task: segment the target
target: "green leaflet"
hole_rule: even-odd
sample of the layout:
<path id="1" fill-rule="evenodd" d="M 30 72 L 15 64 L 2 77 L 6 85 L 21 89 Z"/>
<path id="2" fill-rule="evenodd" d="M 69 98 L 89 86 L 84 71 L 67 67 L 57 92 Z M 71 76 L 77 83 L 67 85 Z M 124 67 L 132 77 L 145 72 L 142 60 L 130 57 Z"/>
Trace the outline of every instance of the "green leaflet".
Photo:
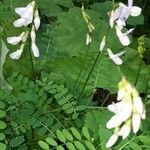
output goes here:
<path id="1" fill-rule="evenodd" d="M 6 56 L 9 51 L 9 50 L 3 40 L 1 40 L 1 44 L 0 59 L 0 87 L 3 89 L 7 89 L 12 90 L 12 88 L 7 82 L 4 77 L 3 71 L 4 63 L 5 65 Z"/>

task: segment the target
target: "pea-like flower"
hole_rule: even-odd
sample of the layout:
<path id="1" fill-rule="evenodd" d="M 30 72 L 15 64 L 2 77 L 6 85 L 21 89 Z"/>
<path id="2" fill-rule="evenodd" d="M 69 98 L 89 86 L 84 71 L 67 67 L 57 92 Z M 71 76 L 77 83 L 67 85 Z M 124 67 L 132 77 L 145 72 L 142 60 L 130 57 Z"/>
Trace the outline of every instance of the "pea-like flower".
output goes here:
<path id="1" fill-rule="evenodd" d="M 18 36 L 15 36 L 7 38 L 7 42 L 10 44 L 15 45 L 19 44 L 21 41 L 24 41 L 24 38 L 26 34 L 27 33 L 23 32 Z"/>
<path id="2" fill-rule="evenodd" d="M 119 52 L 121 53 L 113 54 L 113 52 L 111 51 L 112 50 L 108 48 L 107 50 L 109 57 L 115 64 L 120 65 L 123 63 L 122 59 L 119 57 L 122 56 L 125 52 L 126 51 Z"/>
<path id="3" fill-rule="evenodd" d="M 116 26 L 116 33 L 119 39 L 119 40 L 123 46 L 127 46 L 131 43 L 129 38 L 128 35 L 129 34 L 132 32 L 133 32 L 134 28 L 128 30 L 127 32 L 123 33 L 122 32 L 119 28 L 120 27 Z"/>
<path id="4" fill-rule="evenodd" d="M 14 26 L 16 27 L 20 27 L 25 26 L 25 27 L 32 23 L 33 19 L 35 5 L 35 1 L 34 1 L 30 3 L 25 7 L 20 7 L 15 9 L 15 12 L 22 18 L 20 18 L 14 22 Z"/>
<path id="5" fill-rule="evenodd" d="M 133 0 L 128 0 L 128 6 L 124 5 L 126 4 L 120 3 L 119 2 L 119 6 L 115 11 L 113 16 L 114 20 L 117 24 L 120 30 L 122 30 L 123 26 L 127 26 L 126 25 L 125 21 L 127 20 L 129 16 L 131 16 L 135 17 L 140 15 L 141 13 L 141 8 L 136 6 L 133 6 Z"/>
<path id="6" fill-rule="evenodd" d="M 146 111 L 143 103 L 140 96 L 139 95 L 138 91 L 123 77 L 121 81 L 119 82 L 118 86 L 119 90 L 118 91 L 118 95 L 117 100 L 119 101 L 118 103 L 114 103 L 108 106 L 108 109 L 114 113 L 114 116 L 108 121 L 106 125 L 108 129 L 114 128 L 114 134 L 111 136 L 106 145 L 106 147 L 112 147 L 116 142 L 119 136 L 120 136 L 124 139 L 127 138 L 131 131 L 132 129 L 134 133 L 137 133 L 140 127 L 141 123 L 141 119 L 145 119 L 146 115 Z"/>
<path id="7" fill-rule="evenodd" d="M 10 57 L 11 58 L 15 60 L 18 60 L 21 56 L 25 45 L 23 44 L 25 43 L 23 43 L 20 48 L 21 49 L 17 50 L 9 55 Z"/>

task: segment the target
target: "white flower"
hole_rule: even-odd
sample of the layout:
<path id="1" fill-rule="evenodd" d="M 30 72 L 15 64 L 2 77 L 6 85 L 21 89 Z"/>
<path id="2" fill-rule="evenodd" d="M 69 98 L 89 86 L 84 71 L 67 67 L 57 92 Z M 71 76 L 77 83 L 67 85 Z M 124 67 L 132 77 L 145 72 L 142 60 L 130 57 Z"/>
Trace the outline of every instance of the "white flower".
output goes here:
<path id="1" fill-rule="evenodd" d="M 9 44 L 16 45 L 22 41 L 25 35 L 25 32 L 23 32 L 18 36 L 16 36 L 7 38 L 7 41 Z"/>
<path id="2" fill-rule="evenodd" d="M 34 24 L 37 31 L 38 30 L 40 26 L 41 22 L 40 24 L 40 19 L 38 9 L 35 10 L 34 18 L 35 16 L 34 20 Z"/>
<path id="3" fill-rule="evenodd" d="M 19 50 L 17 50 L 9 55 L 10 57 L 11 58 L 15 60 L 18 60 L 21 56 L 24 48 L 24 44 L 22 44 Z"/>
<path id="4" fill-rule="evenodd" d="M 116 22 L 120 30 L 122 30 L 123 26 L 124 26 L 126 25 L 125 20 L 127 20 L 127 19 L 130 15 L 135 17 L 140 15 L 141 13 L 141 8 L 136 6 L 133 6 L 133 0 L 128 0 L 128 6 L 124 5 L 123 3 L 119 3 L 119 7 L 115 10 L 114 15 L 114 19 Z"/>
<path id="5" fill-rule="evenodd" d="M 32 41 L 31 46 L 33 54 L 35 57 L 39 57 L 40 53 L 39 55 L 39 50 L 35 43 L 36 39 L 35 28 L 33 24 L 31 32 L 31 43 Z"/>
<path id="6" fill-rule="evenodd" d="M 16 27 L 20 27 L 25 26 L 25 27 L 29 25 L 31 22 L 32 24 L 33 18 L 34 9 L 35 5 L 35 1 L 31 2 L 33 3 L 29 3 L 26 7 L 20 7 L 15 9 L 15 12 L 22 18 L 20 18 L 14 22 L 14 26 Z"/>
<path id="7" fill-rule="evenodd" d="M 130 40 L 128 36 L 126 36 L 134 30 L 134 28 L 129 30 L 125 33 L 121 33 L 123 32 L 118 28 L 120 27 L 116 26 L 116 33 L 120 41 L 123 46 L 128 46 L 130 44 Z"/>
<path id="8" fill-rule="evenodd" d="M 114 133 L 110 138 L 107 143 L 106 146 L 108 148 L 112 147 L 114 145 L 118 139 L 118 135 Z"/>
<path id="9" fill-rule="evenodd" d="M 103 51 L 104 48 L 106 43 L 106 36 L 103 36 L 102 40 L 100 44 L 100 49 L 98 50 Z"/>
<path id="10" fill-rule="evenodd" d="M 115 64 L 120 65 L 123 63 L 123 62 L 120 57 L 121 56 L 125 53 L 125 51 L 119 52 L 121 53 L 113 54 L 111 50 L 111 49 L 108 48 L 107 50 L 109 57 Z"/>
<path id="11" fill-rule="evenodd" d="M 87 32 L 86 37 L 86 45 L 89 45 L 92 41 L 92 40 L 89 34 Z"/>

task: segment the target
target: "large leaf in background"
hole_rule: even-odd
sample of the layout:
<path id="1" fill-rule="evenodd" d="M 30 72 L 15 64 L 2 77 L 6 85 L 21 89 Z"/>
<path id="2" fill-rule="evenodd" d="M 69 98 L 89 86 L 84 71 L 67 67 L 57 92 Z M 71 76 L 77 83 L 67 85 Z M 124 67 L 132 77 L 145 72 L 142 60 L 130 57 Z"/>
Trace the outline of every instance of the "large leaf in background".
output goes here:
<path id="1" fill-rule="evenodd" d="M 111 61 L 108 56 L 104 55 L 103 55 L 101 59 L 100 57 L 93 71 L 88 84 L 89 86 L 94 87 L 95 82 L 97 79 L 96 87 L 103 88 L 108 90 L 113 93 L 117 91 L 117 87 L 118 83 L 121 79 L 122 75 L 121 72 L 125 75 L 128 80 L 134 85 L 135 82 L 137 77 L 139 67 L 140 59 L 137 52 L 131 48 L 127 48 L 126 51 L 125 56 L 122 57 L 124 62 L 124 63 L 120 68 Z M 84 56 L 82 56 L 78 58 L 69 58 L 63 59 L 65 58 L 59 58 L 57 59 L 53 62 L 54 66 L 52 71 L 59 74 L 63 75 L 67 79 L 68 83 L 71 80 L 75 82 L 77 78 L 81 68 L 83 61 Z M 98 53 L 90 53 L 83 71 L 80 78 L 80 83 L 78 87 L 80 89 L 82 89 L 84 83 L 89 73 L 94 61 L 97 54 Z M 143 62 L 142 67 L 139 76 L 137 84 L 137 89 L 141 92 L 145 92 L 147 84 L 147 83 L 142 81 L 147 81 L 148 77 L 148 69 L 147 67 Z M 100 70 L 98 70 L 99 66 L 100 63 Z"/>
<path id="2" fill-rule="evenodd" d="M 42 13 L 48 17 L 53 16 L 57 16 L 61 11 L 62 13 L 62 8 L 60 7 L 65 7 L 67 8 L 72 7 L 74 6 L 72 0 L 37 0 L 39 9 L 40 9 Z"/>
<path id="3" fill-rule="evenodd" d="M 4 77 L 4 69 L 3 68 L 6 60 L 6 56 L 9 51 L 9 50 L 3 40 L 0 41 L 1 42 L 0 45 L 0 88 L 5 89 L 12 90 L 12 88 L 7 82 Z"/>
<path id="4" fill-rule="evenodd" d="M 88 31 L 87 26 L 82 17 L 81 10 L 80 8 L 75 7 L 73 8 L 72 8 L 67 12 L 58 15 L 58 20 L 57 24 L 58 24 L 55 28 L 54 32 L 53 33 L 54 43 L 56 46 L 58 51 L 62 52 L 66 52 L 72 56 L 77 56 L 81 54 L 81 53 L 85 53 L 86 49 L 85 43 L 86 39 L 86 35 Z M 97 13 L 96 13 L 92 11 L 87 12 L 89 13 L 91 18 L 91 23 L 95 26 L 95 30 L 97 31 L 94 31 L 92 37 L 92 41 L 93 41 L 90 47 L 90 51 L 98 51 L 99 49 L 99 44 L 103 36 L 107 33 L 108 27 L 108 25 L 98 17 Z"/>
<path id="5" fill-rule="evenodd" d="M 61 12 L 62 12 L 62 8 L 60 7 L 65 7 L 67 8 L 72 7 L 74 6 L 72 0 L 37 0 L 37 5 L 40 10 L 41 14 L 43 14 L 48 17 L 52 16 L 56 16 L 57 15 Z M 17 16 L 15 12 L 15 8 L 18 7 L 25 7 L 29 2 L 30 4 L 31 0 L 4 0 L 2 3 L 0 0 L 0 19 L 2 19 L 4 21 L 13 21 Z"/>
<path id="6" fill-rule="evenodd" d="M 108 12 L 112 10 L 113 6 L 112 8 L 113 4 L 112 1 L 107 1 L 103 3 L 94 3 L 94 4 L 90 6 L 92 10 L 97 12 L 101 18 L 108 21 L 109 20 L 108 13 Z M 127 21 L 127 24 L 132 25 L 139 25 L 144 24 L 144 17 L 145 16 L 141 15 L 137 17 L 129 17 Z"/>

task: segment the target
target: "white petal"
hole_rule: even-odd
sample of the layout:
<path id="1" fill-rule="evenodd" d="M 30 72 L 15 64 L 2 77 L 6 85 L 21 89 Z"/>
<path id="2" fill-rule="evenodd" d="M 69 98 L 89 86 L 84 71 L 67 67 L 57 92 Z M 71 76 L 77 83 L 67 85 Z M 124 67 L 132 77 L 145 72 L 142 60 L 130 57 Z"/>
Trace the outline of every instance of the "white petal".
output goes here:
<path id="1" fill-rule="evenodd" d="M 35 43 L 36 37 L 36 35 L 34 25 L 32 26 L 31 35 L 31 39 L 33 43 Z"/>
<path id="2" fill-rule="evenodd" d="M 135 111 L 139 113 L 140 116 L 141 114 L 141 117 L 144 111 L 144 106 L 142 101 L 140 97 L 139 96 L 135 98 L 133 98 L 133 102 Z"/>
<path id="3" fill-rule="evenodd" d="M 124 28 L 122 27 L 126 25 L 124 20 L 120 19 L 119 19 L 117 20 L 116 21 L 117 25 L 120 30 L 121 30 Z"/>
<path id="4" fill-rule="evenodd" d="M 18 50 L 14 52 L 9 55 L 12 59 L 17 60 L 21 57 L 23 50 L 21 49 L 19 50 Z"/>
<path id="5" fill-rule="evenodd" d="M 114 20 L 118 20 L 119 19 L 122 12 L 123 7 L 118 7 L 114 12 Z"/>
<path id="6" fill-rule="evenodd" d="M 104 48 L 106 43 L 106 37 L 105 35 L 102 39 L 101 43 L 100 44 L 100 51 L 103 51 Z"/>
<path id="7" fill-rule="evenodd" d="M 122 119 L 121 119 L 116 115 L 114 116 L 107 122 L 106 127 L 109 129 L 117 127 L 121 125 L 122 123 Z"/>
<path id="8" fill-rule="evenodd" d="M 39 50 L 35 43 L 32 42 L 32 50 L 33 54 L 35 57 L 39 57 Z"/>
<path id="9" fill-rule="evenodd" d="M 133 5 L 133 0 L 128 0 L 128 7 L 130 7 L 130 9 Z"/>
<path id="10" fill-rule="evenodd" d="M 23 32 L 18 36 L 16 36 L 7 38 L 7 41 L 9 44 L 16 45 L 20 42 L 21 42 L 24 36 L 25 36 L 25 32 Z"/>
<path id="11" fill-rule="evenodd" d="M 109 110 L 115 113 L 116 114 L 120 112 L 121 111 L 123 111 L 121 110 L 125 107 L 124 106 L 123 102 L 117 102 L 119 103 L 114 103 L 110 105 L 107 106 Z"/>
<path id="12" fill-rule="evenodd" d="M 130 40 L 128 36 L 124 33 L 123 34 L 117 25 L 116 28 L 116 33 L 120 41 L 123 46 L 128 46 L 130 44 Z"/>
<path id="13" fill-rule="evenodd" d="M 24 12 L 26 9 L 26 7 L 18 7 L 20 8 L 15 8 L 15 12 L 19 15 L 21 16 Z"/>
<path id="14" fill-rule="evenodd" d="M 34 18 L 35 16 L 34 20 L 34 24 L 37 31 L 38 30 L 40 26 L 40 24 L 41 24 L 38 10 L 36 8 L 35 13 Z"/>
<path id="15" fill-rule="evenodd" d="M 122 89 L 119 89 L 118 93 L 117 98 L 118 101 L 122 100 L 126 93 L 126 92 L 124 88 L 120 88 Z"/>
<path id="16" fill-rule="evenodd" d="M 135 17 L 140 15 L 142 10 L 140 7 L 134 6 L 131 8 L 131 12 L 130 15 Z"/>
<path id="17" fill-rule="evenodd" d="M 16 27 L 20 27 L 24 26 L 24 25 L 26 22 L 26 20 L 22 18 L 17 19 L 19 20 L 14 21 L 13 25 Z"/>
<path id="18" fill-rule="evenodd" d="M 116 54 L 113 54 L 111 50 L 111 49 L 108 48 L 107 50 L 109 57 L 115 64 L 120 65 L 123 63 L 123 62 L 119 56 L 123 55 L 124 53 L 124 51 L 120 53 Z"/>
<path id="19" fill-rule="evenodd" d="M 23 18 L 23 19 L 33 19 L 34 4 L 35 5 L 35 2 L 33 1 L 32 3 L 29 3 L 27 6 L 27 7 L 20 7 L 15 9 L 15 10 L 18 15 L 20 15 L 21 18 Z M 33 2 L 34 2 L 34 3 Z"/>
<path id="20" fill-rule="evenodd" d="M 132 122 L 133 132 L 136 133 L 137 133 L 140 127 L 141 122 L 141 118 L 139 114 L 135 113 L 134 113 L 132 117 Z"/>
<path id="21" fill-rule="evenodd" d="M 122 65 L 123 61 L 118 57 L 112 59 L 115 64 L 118 65 Z"/>
<path id="22" fill-rule="evenodd" d="M 108 141 L 106 145 L 107 148 L 110 148 L 111 147 L 116 143 L 118 139 L 118 135 L 114 134 L 113 134 Z"/>
<path id="23" fill-rule="evenodd" d="M 92 41 L 92 40 L 89 34 L 86 34 L 86 45 L 89 45 Z"/>
<path id="24" fill-rule="evenodd" d="M 9 44 L 16 45 L 22 40 L 22 37 L 18 36 L 19 37 L 13 36 L 15 37 L 11 37 L 7 38 L 7 41 Z"/>

